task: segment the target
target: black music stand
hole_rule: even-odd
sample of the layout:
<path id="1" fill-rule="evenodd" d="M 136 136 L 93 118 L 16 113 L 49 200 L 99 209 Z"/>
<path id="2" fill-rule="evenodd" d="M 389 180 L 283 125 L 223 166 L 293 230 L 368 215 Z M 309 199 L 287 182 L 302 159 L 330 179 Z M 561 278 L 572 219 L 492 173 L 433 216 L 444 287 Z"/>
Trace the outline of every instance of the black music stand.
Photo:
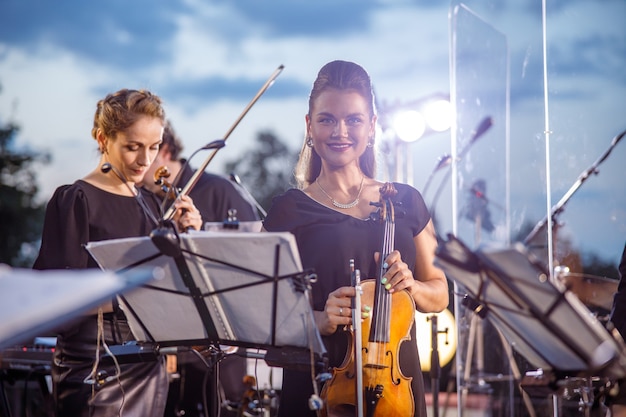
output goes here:
<path id="1" fill-rule="evenodd" d="M 219 349 L 219 345 L 237 346 L 265 350 L 264 360 L 271 366 L 319 372 L 325 371 L 327 366 L 326 351 L 315 323 L 309 297 L 311 272 L 303 272 L 294 236 L 289 233 L 274 233 L 190 232 L 179 236 L 173 229 L 158 228 L 148 237 L 120 239 L 89 243 L 86 248 L 104 270 L 125 271 L 148 265 L 163 270 L 162 279 L 152 284 L 143 286 L 127 296 L 119 296 L 120 306 L 125 311 L 131 329 L 139 344 L 137 350 L 131 351 L 130 359 L 142 360 L 143 344 L 150 345 L 149 358 L 163 351 L 162 347 L 183 346 L 211 346 L 216 353 L 208 367 L 214 367 L 224 356 Z M 213 389 L 210 406 L 212 415 L 218 414 L 216 389 Z M 213 386 L 217 384 L 216 372 L 213 372 Z"/>
<path id="2" fill-rule="evenodd" d="M 264 349 L 268 351 L 267 361 L 277 354 L 274 366 L 289 367 L 303 365 L 293 361 L 300 353 L 309 366 L 312 352 L 316 361 L 323 362 L 326 352 L 323 343 L 315 325 L 308 295 L 309 273 L 303 272 L 294 237 L 289 233 L 260 233 L 192 232 L 178 236 L 172 248 L 163 246 L 155 236 L 112 240 L 88 243 L 87 248 L 104 270 L 125 271 L 146 265 L 163 270 L 163 278 L 120 298 L 120 305 L 127 315 L 131 329 L 138 341 L 150 342 L 162 346 L 228 345 Z"/>
<path id="3" fill-rule="evenodd" d="M 241 221 L 235 220 L 233 221 L 228 219 L 222 222 L 206 222 L 204 225 L 204 230 L 213 232 L 220 231 L 252 232 L 261 232 L 263 225 L 262 221 Z"/>
<path id="4" fill-rule="evenodd" d="M 515 350 L 523 356 L 534 366 L 554 373 L 557 379 L 582 375 L 601 375 L 618 380 L 626 375 L 626 351 L 623 340 L 608 332 L 575 295 L 549 280 L 549 275 L 540 262 L 532 258 L 521 244 L 505 249 L 472 251 L 454 236 L 448 234 L 448 241 L 442 243 L 437 250 L 436 264 L 445 270 L 449 277 L 460 283 L 476 304 L 476 311 L 495 326 L 507 339 Z"/>

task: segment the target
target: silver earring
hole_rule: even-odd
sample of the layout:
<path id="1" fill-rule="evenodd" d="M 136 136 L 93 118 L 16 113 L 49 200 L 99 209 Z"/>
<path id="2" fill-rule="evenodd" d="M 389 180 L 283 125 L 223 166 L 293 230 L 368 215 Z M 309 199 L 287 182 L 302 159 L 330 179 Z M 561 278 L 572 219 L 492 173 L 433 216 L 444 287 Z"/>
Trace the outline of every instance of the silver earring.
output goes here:
<path id="1" fill-rule="evenodd" d="M 373 138 L 369 140 L 367 144 L 368 149 L 369 148 L 373 148 L 374 144 L 374 142 Z"/>
<path id="2" fill-rule="evenodd" d="M 313 142 L 311 137 L 308 137 L 306 141 L 306 145 L 311 148 L 313 147 Z"/>

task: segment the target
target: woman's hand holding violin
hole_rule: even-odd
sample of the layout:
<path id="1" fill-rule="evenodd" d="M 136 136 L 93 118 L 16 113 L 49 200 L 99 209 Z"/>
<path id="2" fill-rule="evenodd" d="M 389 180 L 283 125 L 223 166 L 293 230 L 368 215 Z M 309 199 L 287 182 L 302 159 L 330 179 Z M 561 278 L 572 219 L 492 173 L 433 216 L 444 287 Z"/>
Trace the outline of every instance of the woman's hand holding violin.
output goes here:
<path id="1" fill-rule="evenodd" d="M 329 335 L 334 333 L 338 327 L 352 324 L 352 299 L 356 294 L 356 289 L 350 286 L 340 287 L 330 293 L 326 301 L 324 311 L 315 311 L 314 313 L 318 329 L 321 335 Z M 371 307 L 364 305 L 361 312 L 363 319 L 368 317 Z"/>
<path id="2" fill-rule="evenodd" d="M 393 293 L 407 288 L 411 294 L 412 293 L 411 289 L 415 284 L 415 279 L 412 272 L 406 263 L 402 261 L 400 252 L 398 250 L 394 250 L 389 254 L 385 260 L 387 267 L 387 271 L 383 276 L 381 282 L 390 293 Z M 378 264 L 380 257 L 380 252 L 375 252 L 375 260 Z"/>

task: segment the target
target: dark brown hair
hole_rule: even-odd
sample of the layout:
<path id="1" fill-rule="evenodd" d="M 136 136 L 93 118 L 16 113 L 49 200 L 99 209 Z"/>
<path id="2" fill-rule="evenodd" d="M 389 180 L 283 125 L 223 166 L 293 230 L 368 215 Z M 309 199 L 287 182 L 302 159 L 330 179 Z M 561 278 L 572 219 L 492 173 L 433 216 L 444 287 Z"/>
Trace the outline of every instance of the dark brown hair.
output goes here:
<path id="1" fill-rule="evenodd" d="M 310 118 L 314 102 L 323 92 L 329 89 L 346 90 L 353 90 L 359 93 L 368 103 L 370 114 L 370 119 L 375 116 L 374 96 L 369 75 L 364 68 L 355 63 L 346 61 L 337 60 L 325 64 L 320 70 L 312 88 L 309 98 L 309 106 L 308 113 Z M 307 145 L 305 138 L 295 170 L 295 176 L 299 187 L 304 188 L 315 181 L 321 170 L 321 159 L 315 150 Z M 375 177 L 376 161 L 373 146 L 368 146 L 359 160 L 360 167 L 364 174 L 371 178 Z"/>
<path id="2" fill-rule="evenodd" d="M 161 147 L 162 148 L 166 146 L 171 155 L 171 160 L 178 161 L 181 153 L 184 148 L 180 139 L 173 128 L 171 121 L 167 120 L 164 127 L 163 136 L 162 140 Z"/>

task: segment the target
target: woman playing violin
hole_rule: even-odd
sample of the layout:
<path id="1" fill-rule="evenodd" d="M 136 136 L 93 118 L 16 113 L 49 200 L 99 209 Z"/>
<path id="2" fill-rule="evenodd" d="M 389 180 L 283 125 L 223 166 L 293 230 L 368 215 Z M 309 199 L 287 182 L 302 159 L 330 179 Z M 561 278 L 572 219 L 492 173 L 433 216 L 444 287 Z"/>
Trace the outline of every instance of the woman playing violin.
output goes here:
<path id="1" fill-rule="evenodd" d="M 97 103 L 91 137 L 97 142 L 100 158 L 94 170 L 72 184 L 58 187 L 47 206 L 40 251 L 34 265 L 34 269 L 74 269 L 97 268 L 97 264 L 84 247 L 88 242 L 147 235 L 158 226 L 159 206 L 155 196 L 136 187 L 155 158 L 162 140 L 165 116 L 160 97 L 146 90 L 123 89 L 108 95 Z M 104 345 L 120 345 L 133 339 L 124 313 L 110 301 L 93 314 L 83 317 L 59 329 L 52 370 L 55 417 L 137 416 L 161 416 L 164 412 L 169 382 L 163 361 L 123 364 L 116 366 L 96 361 L 98 354 L 104 354 Z M 189 197 L 185 197 L 176 203 L 175 225 L 180 231 L 189 228 L 200 229 L 202 222 L 201 216 Z M 67 297 L 79 296 L 67 288 Z"/>
<path id="2" fill-rule="evenodd" d="M 339 367 L 346 356 L 349 341 L 342 329 L 351 324 L 351 302 L 356 290 L 350 284 L 349 260 L 353 259 L 363 279 L 377 275 L 379 261 L 386 263 L 387 268 L 381 282 L 388 293 L 407 291 L 420 312 L 440 312 L 448 306 L 448 288 L 444 273 L 433 265 L 436 242 L 433 224 L 420 193 L 409 185 L 394 183 L 397 193 L 392 199 L 396 211 L 394 249 L 380 261 L 380 224 L 371 217 L 376 208 L 369 203 L 381 200 L 380 189 L 383 184 L 375 179 L 375 131 L 376 119 L 372 89 L 369 76 L 363 68 L 353 62 L 333 61 L 322 67 L 310 93 L 308 113 L 305 117 L 306 135 L 296 170 L 298 187 L 276 197 L 264 223 L 264 228 L 269 231 L 290 231 L 295 235 L 304 268 L 314 268 L 318 278 L 312 289 L 314 317 L 329 354 L 330 367 Z M 285 369 L 279 416 L 300 416 L 313 415 L 308 402 L 313 390 L 310 374 Z M 413 323 L 410 330 L 411 341 L 400 344 L 399 360 L 402 373 L 411 378 L 415 416 L 426 416 L 423 385 Z M 372 313 L 372 306 L 364 305 L 361 313 L 365 318 Z"/>

